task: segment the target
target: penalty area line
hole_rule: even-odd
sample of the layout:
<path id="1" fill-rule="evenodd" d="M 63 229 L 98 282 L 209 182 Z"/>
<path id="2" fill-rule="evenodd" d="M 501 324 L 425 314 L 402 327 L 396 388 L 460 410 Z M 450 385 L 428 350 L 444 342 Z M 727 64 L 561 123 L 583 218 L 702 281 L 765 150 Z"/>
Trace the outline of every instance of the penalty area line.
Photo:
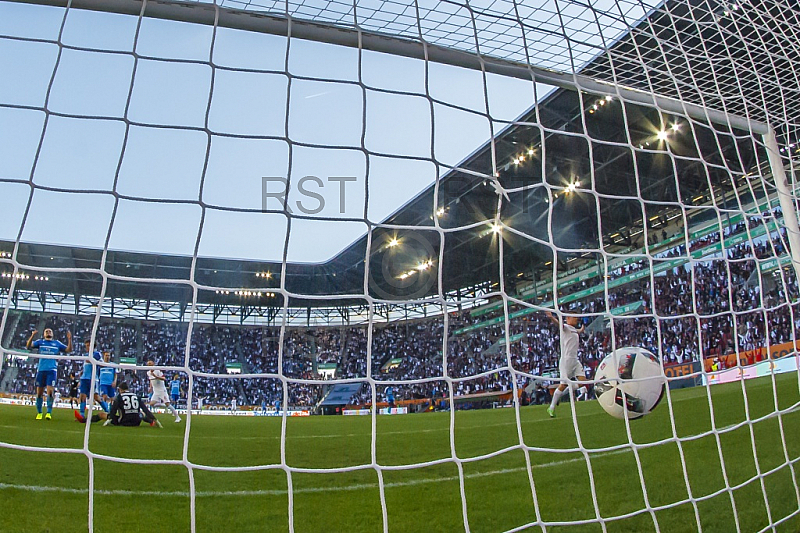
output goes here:
<path id="1" fill-rule="evenodd" d="M 277 496 L 286 495 L 288 491 L 281 489 L 263 489 L 261 490 L 224 491 L 196 491 L 196 497 L 244 496 Z M 7 483 L 0 483 L 0 490 L 16 490 L 34 492 L 51 492 L 86 495 L 89 489 L 30 485 L 23 485 Z M 94 495 L 113 496 L 158 496 L 189 497 L 190 493 L 186 491 L 145 491 L 118 489 L 111 490 L 95 490 Z M 367 483 L 336 487 L 319 487 L 301 488 L 293 490 L 292 494 L 350 491 L 377 489 L 379 483 Z M 434 483 L 460 481 L 458 476 L 445 476 L 433 478 L 427 478 L 398 482 L 390 482 L 384 483 L 384 488 L 401 488 Z M 465 479 L 473 479 L 515 473 L 526 472 L 527 468 L 520 467 L 465 474 Z M 586 461 L 584 457 L 578 457 L 567 459 L 532 465 L 531 470 L 543 469 L 562 466 Z M 631 449 L 624 449 L 607 452 L 592 454 L 592 458 L 630 453 Z"/>

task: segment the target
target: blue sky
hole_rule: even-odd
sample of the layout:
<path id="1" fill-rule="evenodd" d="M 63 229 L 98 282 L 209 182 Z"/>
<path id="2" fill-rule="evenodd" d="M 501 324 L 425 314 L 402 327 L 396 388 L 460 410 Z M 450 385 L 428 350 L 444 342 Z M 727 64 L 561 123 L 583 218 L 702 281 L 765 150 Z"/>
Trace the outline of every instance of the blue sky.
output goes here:
<path id="1" fill-rule="evenodd" d="M 287 38 L 219 28 L 212 48 L 212 27 L 144 18 L 135 50 L 140 56 L 171 60 L 140 59 L 134 71 L 133 48 L 138 17 L 74 10 L 68 12 L 62 41 L 65 45 L 103 50 L 99 53 L 64 48 L 47 107 L 50 111 L 79 117 L 50 116 L 33 178 L 34 184 L 74 191 L 112 191 L 116 177 L 118 194 L 190 203 L 158 203 L 121 199 L 112 229 L 108 248 L 170 254 L 192 254 L 202 213 L 198 201 L 224 208 L 261 209 L 261 177 L 320 177 L 324 188 L 308 187 L 325 198 L 324 221 L 293 221 L 287 258 L 293 262 L 325 262 L 366 232 L 367 224 L 337 220 L 363 217 L 368 186 L 367 218 L 378 223 L 436 180 L 436 161 L 443 175 L 491 137 L 489 120 L 477 114 L 485 111 L 483 79 L 479 72 L 430 63 L 428 85 L 431 97 L 467 110 L 433 103 L 425 97 L 425 66 L 422 61 L 363 51 L 361 70 L 367 98 L 358 84 L 358 50 L 292 39 L 287 69 L 292 75 L 316 79 L 292 79 L 290 91 L 285 61 Z M 56 43 L 8 39 L 12 36 L 56 41 L 64 9 L 0 1 L 0 47 L 0 103 L 28 106 L 36 109 L 0 108 L 0 178 L 20 181 L 0 184 L 0 239 L 16 239 L 30 191 L 29 179 L 44 121 L 45 98 L 58 53 Z M 110 225 L 114 196 L 81 192 L 54 192 L 36 189 L 22 235 L 24 241 L 102 248 Z M 198 253 L 203 256 L 268 260 L 281 260 L 287 223 L 284 215 L 207 210 Z M 525 111 L 552 88 L 519 80 L 490 75 L 487 82 L 489 109 L 496 132 Z M 340 213 L 339 184 L 326 182 L 330 176 L 353 176 L 357 182 L 348 183 L 344 213 Z M 217 69 L 211 92 L 211 66 L 191 61 L 207 61 L 211 54 L 216 65 L 255 71 L 245 72 Z M 290 204 L 316 205 L 293 187 L 289 195 Z M 132 123 L 125 143 L 125 110 L 129 86 L 136 73 L 127 116 Z M 209 136 L 212 131 L 202 191 L 200 186 Z M 379 90 L 405 91 L 410 95 L 390 94 Z M 281 208 L 273 198 L 266 207 Z M 205 130 L 209 92 L 212 97 Z M 419 158 L 401 160 L 388 154 Z"/>

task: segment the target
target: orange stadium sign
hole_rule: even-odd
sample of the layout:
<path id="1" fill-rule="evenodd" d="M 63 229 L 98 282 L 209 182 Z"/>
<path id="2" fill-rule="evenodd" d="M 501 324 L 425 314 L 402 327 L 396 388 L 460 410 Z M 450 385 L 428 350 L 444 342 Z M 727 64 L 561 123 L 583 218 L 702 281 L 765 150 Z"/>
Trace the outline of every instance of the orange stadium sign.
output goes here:
<path id="1" fill-rule="evenodd" d="M 712 356 L 704 358 L 704 367 L 707 373 L 713 371 L 713 366 L 715 362 L 719 361 L 720 366 L 717 370 L 739 366 L 749 366 L 766 359 L 779 359 L 790 355 L 797 354 L 798 349 L 800 349 L 800 341 L 793 343 L 791 342 L 768 346 L 720 356 Z"/>

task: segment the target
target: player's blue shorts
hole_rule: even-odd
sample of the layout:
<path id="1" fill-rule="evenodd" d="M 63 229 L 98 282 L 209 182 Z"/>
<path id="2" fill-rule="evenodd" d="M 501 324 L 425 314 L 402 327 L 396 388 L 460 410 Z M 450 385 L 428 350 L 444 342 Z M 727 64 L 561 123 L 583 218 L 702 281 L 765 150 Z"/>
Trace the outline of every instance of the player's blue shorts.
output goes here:
<path id="1" fill-rule="evenodd" d="M 100 385 L 99 386 L 99 394 L 107 396 L 110 398 L 114 398 L 116 394 L 115 389 L 112 385 L 102 384 Z"/>
<path id="2" fill-rule="evenodd" d="M 180 395 L 174 394 L 172 395 L 171 396 L 171 403 L 177 403 L 180 398 Z"/>
<path id="3" fill-rule="evenodd" d="M 80 393 L 89 396 L 91 387 L 91 379 L 80 379 L 79 390 Z"/>
<path id="4" fill-rule="evenodd" d="M 57 377 L 57 370 L 46 370 L 44 371 L 37 371 L 35 379 L 35 383 L 37 387 L 53 387 L 56 385 Z"/>

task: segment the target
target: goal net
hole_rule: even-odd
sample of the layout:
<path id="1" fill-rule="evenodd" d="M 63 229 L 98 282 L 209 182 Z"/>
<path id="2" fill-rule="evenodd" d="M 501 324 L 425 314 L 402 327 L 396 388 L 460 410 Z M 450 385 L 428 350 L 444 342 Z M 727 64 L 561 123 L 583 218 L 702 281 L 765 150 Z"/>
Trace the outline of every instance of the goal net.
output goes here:
<path id="1" fill-rule="evenodd" d="M 293 531 L 795 531 L 800 530 L 798 316 L 800 249 L 796 191 L 800 153 L 800 9 L 791 2 L 651 0 L 179 2 L 164 0 L 1 0 L 0 5 L 0 369 L 0 461 L 4 466 L 0 490 L 10 505 L 0 529 L 22 531 L 55 526 L 93 531 L 157 521 L 176 531 L 284 530 Z M 145 399 L 151 386 L 146 370 L 161 370 L 178 411 L 155 409 L 164 430 L 135 431 L 72 423 L 68 390 L 85 369 L 90 384 L 108 368 Z M 595 397 L 619 381 L 595 377 L 618 363 L 602 363 L 622 347 L 651 351 L 664 396 L 650 413 L 626 390 L 616 396 L 622 419 L 607 415 Z M 54 360 L 59 400 L 36 391 L 37 375 Z M 580 368 L 566 376 L 558 369 L 561 352 L 577 349 Z M 46 328 L 64 345 L 49 351 L 36 343 Z M 87 408 L 98 414 L 106 398 L 89 393 Z M 47 516 L 31 503 L 56 500 Z M 619 380 L 646 387 L 653 382 L 628 375 Z"/>

